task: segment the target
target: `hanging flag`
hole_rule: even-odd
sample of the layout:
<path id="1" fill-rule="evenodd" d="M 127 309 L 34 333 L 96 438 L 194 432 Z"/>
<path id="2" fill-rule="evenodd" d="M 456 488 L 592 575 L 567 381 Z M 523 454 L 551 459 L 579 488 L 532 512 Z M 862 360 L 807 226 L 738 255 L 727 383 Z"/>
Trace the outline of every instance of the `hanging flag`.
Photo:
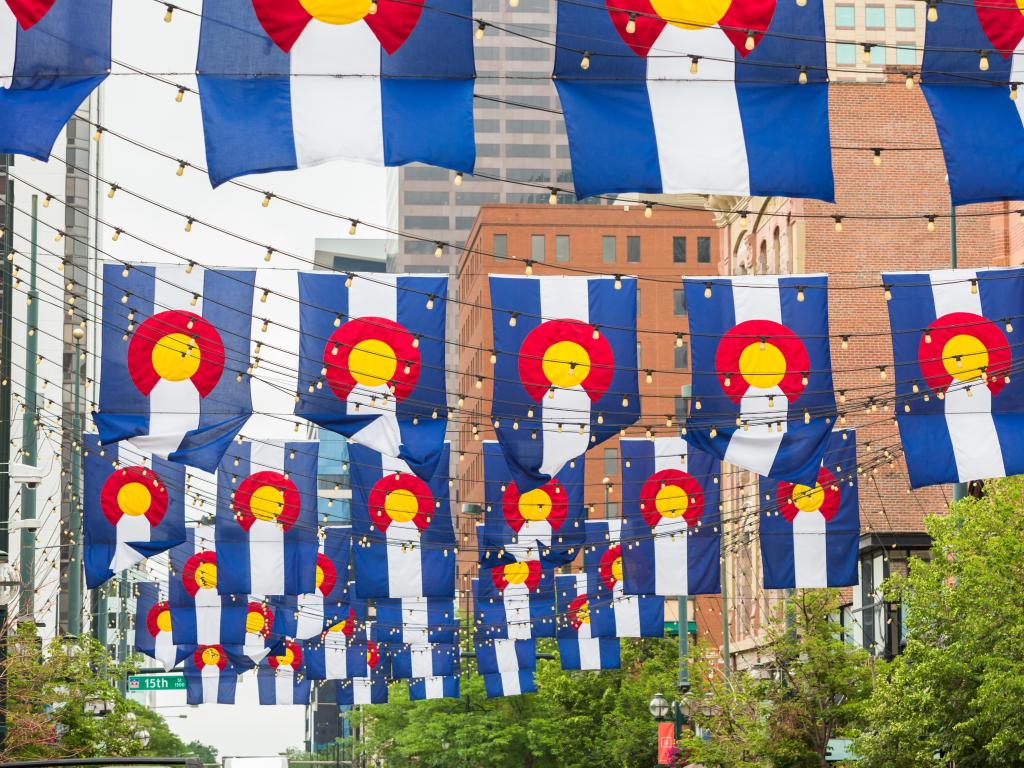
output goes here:
<path id="1" fill-rule="evenodd" d="M 912 487 L 1006 476 L 1024 473 L 1024 442 L 1019 438 L 1024 428 L 1024 378 L 1012 374 L 1019 340 L 1016 335 L 1024 309 L 1024 269 L 991 269 L 884 274 L 892 333 L 896 380 L 896 415 Z"/>
<path id="2" fill-rule="evenodd" d="M 620 277 L 524 277 L 490 276 L 490 286 L 496 359 L 492 410 L 493 424 L 513 480 L 523 494 L 543 486 L 571 461 L 636 421 L 640 414 L 636 350 L 636 279 Z"/>
<path id="3" fill-rule="evenodd" d="M 817 588 L 849 586 L 858 584 L 858 553 L 860 526 L 857 481 L 856 434 L 854 430 L 839 430 L 832 433 L 815 485 L 808 486 L 759 478 L 759 486 L 761 506 L 760 539 L 764 589 Z"/>
<path id="4" fill-rule="evenodd" d="M 303 0 L 224 0 L 204 6 L 197 66 L 209 173 L 214 186 L 240 175 L 307 167 L 342 158 L 394 167 L 416 161 L 470 173 L 474 166 L 473 87 L 475 76 L 472 11 L 470 0 L 439 0 L 426 6 L 421 0 L 362 0 L 344 8 L 334 3 L 310 3 Z"/>
<path id="5" fill-rule="evenodd" d="M 364 636 L 358 641 L 365 654 L 367 671 L 367 676 L 339 680 L 336 689 L 336 700 L 339 705 L 376 704 L 387 703 L 388 699 L 387 677 L 390 670 L 375 638 L 375 628 L 371 625 L 367 625 Z"/>
<path id="6" fill-rule="evenodd" d="M 366 619 L 366 603 L 355 596 L 354 590 L 350 588 L 351 526 L 327 526 L 324 535 L 318 538 L 315 575 L 315 588 L 312 592 L 296 596 L 287 595 L 270 598 L 275 610 L 275 623 L 281 634 L 300 640 L 312 639 L 320 636 L 324 630 L 345 619 Z"/>
<path id="7" fill-rule="evenodd" d="M 1005 0 L 943 4 L 937 20 L 927 24 L 920 83 L 934 119 L 945 160 L 952 203 L 956 205 L 999 200 L 1018 200 L 1024 197 L 1024 102 L 1016 96 L 1022 76 L 1019 59 L 1024 53 L 1024 19 L 1017 3 Z M 984 126 L 984 139 L 979 141 L 978 126 Z"/>
<path id="8" fill-rule="evenodd" d="M 22 154 L 45 162 L 65 125 L 82 103 L 107 76 L 111 67 L 111 0 L 9 0 L 0 4 L 0 153 Z"/>
<path id="9" fill-rule="evenodd" d="M 390 644 L 401 644 L 418 645 L 426 643 L 452 644 L 457 642 L 459 627 L 457 604 L 452 598 L 400 598 L 400 599 L 376 599 L 376 628 L 383 642 Z"/>
<path id="10" fill-rule="evenodd" d="M 700 449 L 691 447 L 681 437 L 649 439 L 621 439 L 620 444 L 622 469 L 623 531 L 628 545 L 622 550 L 623 592 L 627 594 L 674 596 L 720 593 L 720 461 Z"/>
<path id="11" fill-rule="evenodd" d="M 120 572 L 150 557 L 183 543 L 185 538 L 184 499 L 185 467 L 141 453 L 125 443 L 102 447 L 96 435 L 85 435 L 83 439 L 84 453 L 84 502 L 83 506 L 84 534 L 84 566 L 87 588 L 95 589 Z"/>
<path id="12" fill-rule="evenodd" d="M 255 271 L 219 271 L 193 267 L 159 266 L 124 267 L 107 263 L 103 273 L 103 320 L 100 407 L 94 418 L 103 444 L 129 439 L 139 449 L 213 473 L 227 448 L 253 411 L 248 373 Z"/>
<path id="13" fill-rule="evenodd" d="M 134 632 L 135 637 L 134 646 L 135 650 L 160 663 L 166 671 L 170 671 L 191 654 L 189 649 L 174 644 L 171 628 L 172 624 L 169 602 L 160 598 L 160 584 L 153 582 L 140 582 L 135 585 L 137 592 Z"/>
<path id="14" fill-rule="evenodd" d="M 546 567 L 557 567 L 571 563 L 576 557 L 584 542 L 584 530 L 582 522 L 587 517 L 584 502 L 584 456 L 572 459 L 542 487 L 521 494 L 512 477 L 497 441 L 483 441 L 484 465 L 485 525 L 478 529 L 480 565 L 487 568 L 501 564 L 538 559 Z"/>
<path id="15" fill-rule="evenodd" d="M 625 594 L 623 580 L 623 550 L 635 544 L 622 539 L 622 521 L 615 519 L 586 521 L 586 538 L 588 543 L 584 556 L 584 569 L 587 576 L 587 589 L 590 619 L 590 636 L 600 638 L 662 637 L 664 633 L 664 596 Z"/>
<path id="16" fill-rule="evenodd" d="M 223 646 L 216 645 L 201 645 L 186 658 L 183 673 L 186 684 L 186 697 L 188 705 L 196 705 L 204 703 L 234 704 L 239 671 L 233 664 Z"/>
<path id="17" fill-rule="evenodd" d="M 289 639 L 285 643 L 283 652 L 279 655 L 269 655 L 257 669 L 257 680 L 260 705 L 308 705 L 310 701 L 311 683 L 310 678 L 305 674 L 302 647 Z"/>
<path id="18" fill-rule="evenodd" d="M 391 677 L 397 679 L 405 679 L 449 676 L 458 674 L 459 662 L 458 646 L 453 644 L 424 643 L 422 644 L 396 644 L 385 646 L 390 657 L 391 669 Z"/>
<path id="19" fill-rule="evenodd" d="M 485 639 L 474 642 L 477 664 L 477 672 L 482 675 L 499 674 L 521 670 L 536 670 L 537 654 L 536 639 L 523 640 L 501 639 Z"/>
<path id="20" fill-rule="evenodd" d="M 409 685 L 409 697 L 411 701 L 417 701 L 449 698 L 460 699 L 460 678 L 456 676 L 448 676 L 446 677 L 429 677 L 410 680 Z"/>
<path id="21" fill-rule="evenodd" d="M 523 639 L 555 636 L 555 611 L 553 570 L 542 568 L 538 559 L 499 566 L 481 573 L 481 578 L 472 580 L 477 636 L 491 638 Z"/>
<path id="22" fill-rule="evenodd" d="M 175 644 L 185 646 L 244 646 L 248 614 L 248 596 L 223 596 L 217 593 L 218 572 L 216 552 L 205 547 L 212 546 L 212 533 L 207 527 L 186 529 L 186 542 L 170 550 L 169 600 L 171 612 L 172 635 Z"/>
<path id="23" fill-rule="evenodd" d="M 619 638 L 592 637 L 590 605 L 587 588 L 587 578 L 585 574 L 557 575 L 556 584 L 561 618 L 558 629 L 558 644 L 562 670 L 600 670 L 621 668 Z"/>
<path id="24" fill-rule="evenodd" d="M 430 481 L 441 458 L 447 422 L 445 378 L 445 332 L 447 277 L 361 273 L 339 274 L 299 274 L 301 336 L 296 414 L 383 454 L 403 459 L 420 478 Z"/>
<path id="25" fill-rule="evenodd" d="M 774 479 L 813 484 L 836 416 L 830 354 L 827 297 L 827 275 L 802 275 L 798 277 L 746 276 L 731 278 L 685 278 L 686 303 L 690 310 L 690 329 L 693 358 L 692 403 L 685 427 L 688 442 L 734 465 Z"/>
<path id="26" fill-rule="evenodd" d="M 244 663 L 259 663 L 269 655 L 284 651 L 283 644 L 284 638 L 274 622 L 274 611 L 267 602 L 256 599 L 248 599 L 244 635 L 241 649 L 231 646 L 225 647 L 230 657 L 235 660 L 241 655 Z"/>
<path id="27" fill-rule="evenodd" d="M 216 548 L 222 567 L 217 586 L 220 594 L 298 595 L 312 592 L 316 589 L 317 515 L 317 442 L 246 442 L 233 442 L 223 457 L 217 476 Z"/>
<path id="28" fill-rule="evenodd" d="M 350 445 L 353 534 L 355 542 L 356 591 L 360 598 L 455 597 L 455 536 L 452 524 L 448 483 L 449 445 L 445 443 L 442 458 L 433 477 L 427 482 L 416 476 L 402 460 L 386 456 L 359 445 Z"/>
<path id="29" fill-rule="evenodd" d="M 367 676 L 367 653 L 365 628 L 360 626 L 352 616 L 338 622 L 326 630 L 321 637 L 307 641 L 304 645 L 306 673 L 311 679 L 322 680 L 336 680 Z"/>
<path id="30" fill-rule="evenodd" d="M 512 696 L 536 692 L 535 676 L 533 670 L 515 670 L 506 673 L 482 676 L 485 684 L 485 691 L 488 698 L 494 698 Z"/>
<path id="31" fill-rule="evenodd" d="M 575 189 L 579 197 L 616 192 L 709 194 L 802 197 L 834 201 L 829 125 L 824 16 L 822 0 L 811 0 L 803 6 L 772 0 L 724 0 L 695 7 L 661 0 L 624 0 L 614 3 L 559 3 L 554 80 L 565 116 Z"/>

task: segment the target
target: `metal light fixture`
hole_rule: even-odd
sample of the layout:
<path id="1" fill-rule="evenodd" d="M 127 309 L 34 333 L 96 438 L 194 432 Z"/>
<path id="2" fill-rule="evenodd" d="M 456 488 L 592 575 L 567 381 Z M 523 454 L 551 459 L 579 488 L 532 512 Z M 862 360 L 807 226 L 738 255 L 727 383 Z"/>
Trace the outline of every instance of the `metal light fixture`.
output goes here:
<path id="1" fill-rule="evenodd" d="M 650 702 L 648 708 L 652 716 L 659 721 L 667 719 L 670 711 L 670 705 L 666 698 L 660 693 L 656 693 Z"/>

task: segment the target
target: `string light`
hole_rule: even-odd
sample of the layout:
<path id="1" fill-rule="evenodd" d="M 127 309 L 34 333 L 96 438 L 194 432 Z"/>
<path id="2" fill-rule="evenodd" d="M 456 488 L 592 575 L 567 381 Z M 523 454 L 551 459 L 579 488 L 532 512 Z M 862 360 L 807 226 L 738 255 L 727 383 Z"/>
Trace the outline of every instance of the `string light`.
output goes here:
<path id="1" fill-rule="evenodd" d="M 477 28 L 475 34 L 476 39 L 479 40 L 484 38 L 486 31 L 486 22 L 479 19 Z"/>
<path id="2" fill-rule="evenodd" d="M 683 334 L 679 333 L 676 334 L 675 345 L 678 349 L 683 346 Z"/>
<path id="3" fill-rule="evenodd" d="M 584 70 L 588 70 L 590 66 L 590 61 L 589 52 L 585 51 L 581 59 L 580 64 L 580 68 Z"/>
<path id="4" fill-rule="evenodd" d="M 630 12 L 627 23 L 625 29 L 628 34 L 634 34 L 636 31 L 636 20 L 637 14 L 634 12 Z"/>
<path id="5" fill-rule="evenodd" d="M 102 126 L 97 126 L 93 138 L 94 142 L 98 142 L 101 140 L 104 129 Z"/>
<path id="6" fill-rule="evenodd" d="M 842 338 L 841 347 L 843 350 L 847 350 L 849 346 L 849 336 L 843 336 Z"/>
<path id="7" fill-rule="evenodd" d="M 833 216 L 834 222 L 834 228 L 836 233 L 843 233 L 843 217 L 838 215 Z"/>
<path id="8" fill-rule="evenodd" d="M 558 201 L 558 190 L 553 187 L 549 189 L 549 196 L 548 201 L 549 205 L 556 205 Z"/>
<path id="9" fill-rule="evenodd" d="M 465 177 L 461 171 L 456 173 L 454 177 L 453 182 L 455 186 L 461 186 Z"/>
<path id="10" fill-rule="evenodd" d="M 873 45 L 869 43 L 864 43 L 862 51 L 862 61 L 864 65 L 869 65 L 871 62 L 871 54 Z"/>
<path id="11" fill-rule="evenodd" d="M 525 267 L 524 271 L 527 276 L 531 276 L 533 273 L 532 260 L 528 259 L 525 262 Z"/>
<path id="12" fill-rule="evenodd" d="M 891 286 L 887 284 L 883 286 L 884 288 L 884 297 L 886 301 L 890 301 L 892 299 Z"/>
<path id="13" fill-rule="evenodd" d="M 178 166 L 176 171 L 176 175 L 180 177 L 183 176 L 185 170 L 187 165 L 186 161 L 179 161 Z"/>
<path id="14" fill-rule="evenodd" d="M 172 5 L 166 5 L 166 12 L 163 19 L 165 23 L 171 23 L 173 20 L 173 14 L 175 7 Z"/>
<path id="15" fill-rule="evenodd" d="M 264 255 L 264 262 L 270 262 L 275 251 L 272 247 L 268 247 Z"/>
<path id="16" fill-rule="evenodd" d="M 645 218 L 652 218 L 653 214 L 653 204 L 648 201 L 645 205 L 645 209 L 644 214 Z"/>
<path id="17" fill-rule="evenodd" d="M 806 66 L 801 66 L 799 72 L 798 81 L 800 85 L 805 85 L 808 81 L 808 75 Z"/>
<path id="18" fill-rule="evenodd" d="M 1018 95 L 1018 84 L 1012 83 L 1010 86 L 1010 99 L 1013 101 L 1017 101 Z"/>
<path id="19" fill-rule="evenodd" d="M 371 0 L 371 3 L 368 12 L 371 15 L 375 15 L 379 9 L 377 0 Z"/>
<path id="20" fill-rule="evenodd" d="M 930 214 L 927 218 L 927 231 L 931 233 L 935 231 L 936 227 L 935 222 L 935 216 Z"/>
<path id="21" fill-rule="evenodd" d="M 115 228 L 115 229 L 112 236 L 112 241 L 118 241 L 122 231 L 120 228 Z"/>
<path id="22" fill-rule="evenodd" d="M 187 233 L 191 232 L 194 221 L 193 217 L 188 217 L 183 230 Z"/>
<path id="23" fill-rule="evenodd" d="M 443 257 L 444 251 L 444 245 L 440 241 L 435 243 L 434 257 L 439 259 Z"/>
<path id="24" fill-rule="evenodd" d="M 111 184 L 107 194 L 108 199 L 113 199 L 115 196 L 119 188 L 117 184 Z"/>
<path id="25" fill-rule="evenodd" d="M 49 208 L 50 204 L 53 199 L 53 195 L 47 194 L 42 202 L 42 208 Z"/>
<path id="26" fill-rule="evenodd" d="M 745 41 L 745 49 L 748 51 L 752 51 L 754 48 L 756 43 L 755 38 L 753 32 L 748 30 Z"/>
<path id="27" fill-rule="evenodd" d="M 690 56 L 690 66 L 689 71 L 691 75 L 697 75 L 699 70 L 699 56 Z"/>
<path id="28" fill-rule="evenodd" d="M 979 51 L 979 70 L 985 72 L 989 70 L 990 66 L 988 55 L 985 51 Z"/>
<path id="29" fill-rule="evenodd" d="M 712 282 L 705 282 L 704 298 L 710 299 L 712 295 Z"/>
<path id="30" fill-rule="evenodd" d="M 273 194 L 270 192 L 265 192 L 263 199 L 261 203 L 262 207 L 267 208 L 269 207 Z"/>
<path id="31" fill-rule="evenodd" d="M 182 103 L 186 92 L 186 89 L 183 87 L 179 87 L 175 96 L 175 103 Z"/>
<path id="32" fill-rule="evenodd" d="M 937 7 L 938 3 L 937 0 L 928 0 L 927 7 L 927 21 L 933 23 L 938 20 L 938 11 Z"/>
<path id="33" fill-rule="evenodd" d="M 907 72 L 905 80 L 905 86 L 907 90 L 913 90 L 915 85 L 914 74 L 911 72 Z"/>
<path id="34" fill-rule="evenodd" d="M 873 154 L 873 164 L 877 167 L 882 165 L 882 151 L 879 147 L 872 150 Z"/>

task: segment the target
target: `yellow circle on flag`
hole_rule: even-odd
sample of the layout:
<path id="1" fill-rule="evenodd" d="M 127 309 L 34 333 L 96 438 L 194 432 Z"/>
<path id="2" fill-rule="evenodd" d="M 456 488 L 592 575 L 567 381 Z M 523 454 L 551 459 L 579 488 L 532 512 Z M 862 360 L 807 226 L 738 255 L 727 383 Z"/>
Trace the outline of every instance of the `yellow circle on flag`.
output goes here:
<path id="1" fill-rule="evenodd" d="M 948 374 L 955 379 L 962 381 L 967 381 L 981 378 L 982 370 L 988 366 L 989 360 L 989 353 L 987 347 L 975 336 L 968 334 L 959 334 L 954 336 L 944 345 L 942 353 L 944 367 Z"/>
<path id="2" fill-rule="evenodd" d="M 299 0 L 303 8 L 314 18 L 325 23 L 337 25 L 349 24 L 361 20 L 369 13 L 372 0 Z"/>
<path id="3" fill-rule="evenodd" d="M 785 357 L 779 348 L 773 344 L 769 343 L 754 342 L 747 346 L 742 352 L 739 358 L 739 373 L 751 386 L 761 389 L 769 389 L 778 385 L 786 375 L 787 366 Z"/>
<path id="4" fill-rule="evenodd" d="M 253 492 L 250 498 L 250 511 L 256 519 L 264 521 L 272 521 L 277 519 L 283 511 L 284 501 L 283 491 L 272 485 L 263 485 Z"/>
<path id="5" fill-rule="evenodd" d="M 560 341 L 551 345 L 545 353 L 542 362 L 542 370 L 549 381 L 555 386 L 561 388 L 570 388 L 581 384 L 589 375 L 591 364 L 590 356 L 580 344 L 570 341 Z"/>
<path id="6" fill-rule="evenodd" d="M 117 505 L 124 514 L 134 517 L 142 516 L 150 509 L 152 502 L 152 496 L 149 490 L 142 482 L 131 482 L 124 485 L 117 493 Z"/>
<path id="7" fill-rule="evenodd" d="M 811 512 L 818 511 L 824 503 L 825 497 L 825 493 L 820 483 L 816 483 L 813 488 L 805 485 L 795 484 L 791 496 L 793 504 L 802 512 Z"/>
<path id="8" fill-rule="evenodd" d="M 623 578 L 623 563 L 622 558 L 620 555 L 612 562 L 611 571 L 613 578 L 618 582 L 622 582 Z"/>
<path id="9" fill-rule="evenodd" d="M 665 20 L 675 26 L 686 29 L 702 29 L 713 25 L 720 21 L 731 6 L 732 0 L 652 0 L 652 5 L 656 13 Z"/>
<path id="10" fill-rule="evenodd" d="M 221 657 L 220 651 L 213 647 L 207 647 L 202 652 L 201 657 L 205 665 L 218 665 Z"/>
<path id="11" fill-rule="evenodd" d="M 582 623 L 590 624 L 591 620 L 591 615 L 590 611 L 589 600 L 582 603 L 576 610 L 576 618 Z"/>
<path id="12" fill-rule="evenodd" d="M 659 490 L 655 498 L 655 506 L 657 510 L 663 517 L 676 519 L 684 515 L 689 505 L 689 497 L 685 490 L 675 485 L 669 484 Z"/>
<path id="13" fill-rule="evenodd" d="M 343 620 L 331 626 L 328 631 L 331 632 L 344 632 L 347 626 L 347 620 Z"/>
<path id="14" fill-rule="evenodd" d="M 511 584 L 521 584 L 525 583 L 529 576 L 530 571 L 529 566 L 526 562 L 515 562 L 507 565 L 504 568 L 503 574 L 506 581 Z"/>
<path id="15" fill-rule="evenodd" d="M 546 520 L 551 513 L 552 501 L 547 492 L 540 488 L 528 491 L 528 492 L 521 495 L 519 501 L 519 511 L 523 518 L 530 521 L 539 521 Z"/>
<path id="16" fill-rule="evenodd" d="M 197 343 L 189 336 L 183 333 L 172 333 L 164 336 L 154 345 L 151 355 L 151 360 L 154 370 L 161 378 L 171 381 L 181 381 L 191 378 L 199 369 L 201 362 L 201 353 Z"/>
<path id="17" fill-rule="evenodd" d="M 205 562 L 199 565 L 195 572 L 195 581 L 200 588 L 207 589 L 217 588 L 217 571 L 216 564 Z"/>
<path id="18" fill-rule="evenodd" d="M 397 369 L 397 357 L 391 346 L 380 339 L 370 338 L 360 342 L 353 347 L 348 358 L 348 368 L 356 382 L 368 387 L 375 387 L 387 384 L 393 377 Z"/>
<path id="19" fill-rule="evenodd" d="M 321 587 L 324 581 L 325 575 L 323 568 L 318 564 L 315 570 L 315 585 L 317 588 Z"/>
<path id="20" fill-rule="evenodd" d="M 172 630 L 172 625 L 171 614 L 169 610 L 163 610 L 157 615 L 156 624 L 159 630 L 162 631 L 168 632 Z"/>
<path id="21" fill-rule="evenodd" d="M 419 506 L 418 499 L 411 491 L 404 489 L 397 489 L 387 494 L 385 501 L 385 511 L 391 519 L 397 522 L 407 522 L 412 520 L 418 512 Z"/>
<path id="22" fill-rule="evenodd" d="M 295 656 L 294 652 L 290 646 L 286 645 L 284 654 L 276 656 L 277 661 L 279 666 L 290 666 L 294 663 Z"/>
<path id="23" fill-rule="evenodd" d="M 262 632 L 266 625 L 266 618 L 260 611 L 249 611 L 246 619 L 245 626 L 246 632 L 256 634 Z"/>

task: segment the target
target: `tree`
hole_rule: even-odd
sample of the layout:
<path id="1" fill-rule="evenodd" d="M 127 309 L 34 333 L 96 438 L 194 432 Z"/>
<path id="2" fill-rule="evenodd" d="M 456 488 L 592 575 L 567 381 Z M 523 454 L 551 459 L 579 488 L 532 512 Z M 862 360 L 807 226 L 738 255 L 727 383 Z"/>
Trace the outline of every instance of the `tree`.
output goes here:
<path id="1" fill-rule="evenodd" d="M 894 579 L 885 585 L 887 599 L 904 601 L 908 642 L 904 654 L 894 659 L 877 683 L 868 712 L 872 730 L 856 744 L 866 767 L 921 768 L 952 761 L 960 768 L 989 768 L 1024 765 L 1024 625 L 1024 479 L 1017 477 L 986 484 L 984 499 L 968 498 L 955 504 L 947 517 L 929 517 L 926 524 L 933 541 L 930 560 L 912 560 L 907 578 Z"/>
<path id="2" fill-rule="evenodd" d="M 798 590 L 786 603 L 786 608 L 766 627 L 767 641 L 759 650 L 765 662 L 761 676 L 739 672 L 725 676 L 709 654 L 699 647 L 694 651 L 692 692 L 698 724 L 711 733 L 707 740 L 692 734 L 682 742 L 692 762 L 719 767 L 762 765 L 777 768 L 797 768 L 826 765 L 828 739 L 858 733 L 871 689 L 872 663 L 867 653 L 845 642 L 841 627 L 831 618 L 838 610 L 838 596 L 835 590 Z"/>

